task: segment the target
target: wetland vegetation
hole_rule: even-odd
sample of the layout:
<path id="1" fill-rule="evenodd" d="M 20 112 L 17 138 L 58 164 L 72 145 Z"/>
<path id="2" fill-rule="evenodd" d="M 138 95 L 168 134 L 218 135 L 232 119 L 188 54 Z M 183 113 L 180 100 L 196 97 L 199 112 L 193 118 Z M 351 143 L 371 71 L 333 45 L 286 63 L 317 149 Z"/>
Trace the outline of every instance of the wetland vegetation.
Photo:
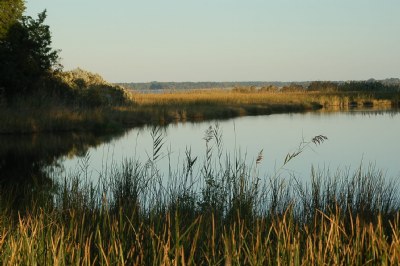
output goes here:
<path id="1" fill-rule="evenodd" d="M 203 162 L 187 150 L 182 165 L 163 174 L 157 164 L 163 145 L 163 138 L 158 127 L 154 126 L 152 154 L 148 159 L 134 160 L 129 158 L 100 172 L 100 180 L 94 184 L 89 178 L 87 149 L 113 137 L 107 133 L 120 134 L 126 128 L 145 125 L 163 125 L 174 122 L 232 118 L 238 116 L 310 111 L 328 107 L 351 108 L 356 106 L 388 108 L 397 107 L 400 101 L 399 84 L 376 81 L 330 82 L 309 82 L 302 84 L 263 85 L 238 83 L 229 89 L 214 88 L 150 93 L 139 93 L 105 81 L 99 76 L 80 69 L 64 72 L 59 64 L 58 51 L 52 48 L 49 27 L 45 24 L 46 12 L 40 13 L 37 19 L 23 15 L 24 0 L 6 0 L 0 2 L 0 130 L 0 260 L 3 265 L 296 265 L 366 265 L 399 265 L 400 251 L 400 205 L 397 181 L 388 179 L 379 168 L 360 166 L 356 171 L 312 171 L 309 183 L 304 183 L 294 175 L 284 175 L 278 170 L 268 177 L 258 173 L 258 167 L 264 158 L 261 151 L 250 166 L 237 153 L 225 156 L 219 129 L 211 127 L 205 134 L 205 153 Z M 303 151 L 323 144 L 328 138 L 318 134 L 285 156 L 283 165 L 300 159 Z M 61 173 L 55 165 L 60 156 L 85 155 L 74 173 Z M 21 146 L 12 146 L 8 140 L 15 136 Z M 199 163 L 202 169 L 196 172 L 193 167 Z M 41 134 L 49 134 L 42 138 L 37 137 Z"/>
<path id="2" fill-rule="evenodd" d="M 46 93 L 40 93 L 18 98 L 9 103 L 4 102 L 0 109 L 0 133 L 27 133 L 69 131 L 116 131 L 135 126 L 166 124 L 174 122 L 197 121 L 216 119 L 224 119 L 248 115 L 265 115 L 277 113 L 303 112 L 327 108 L 333 108 L 342 109 L 358 107 L 390 108 L 398 106 L 400 94 L 398 89 L 374 91 L 323 91 L 303 89 L 289 90 L 280 89 L 271 91 L 260 88 L 239 88 L 228 90 L 217 89 L 209 90 L 181 91 L 158 93 L 142 93 L 134 92 L 106 83 L 97 83 L 98 76 L 81 70 L 76 70 L 63 75 L 72 77 L 71 85 L 64 85 L 67 96 L 51 96 Z M 82 88 L 75 84 L 82 82 L 82 75 L 88 79 Z"/>
<path id="3" fill-rule="evenodd" d="M 246 165 L 243 158 L 237 155 L 225 157 L 218 127 L 210 127 L 205 134 L 205 159 L 202 163 L 188 149 L 183 165 L 166 173 L 161 172 L 158 167 L 159 154 L 164 147 L 160 129 L 156 127 L 152 130 L 153 152 L 148 160 L 141 161 L 128 159 L 120 164 L 104 169 L 98 183 L 92 183 L 88 178 L 88 158 L 83 156 L 78 171 L 69 174 L 47 171 L 48 176 L 47 183 L 33 182 L 24 187 L 25 202 L 19 206 L 21 195 L 8 188 L 2 187 L 0 202 L 0 220 L 2 228 L 0 247 L 2 251 L 1 262 L 10 265 L 31 263 L 65 265 L 73 264 L 162 265 L 178 264 L 183 265 L 205 264 L 209 265 L 342 264 L 395 264 L 399 263 L 400 205 L 397 181 L 385 178 L 383 172 L 373 167 L 361 167 L 354 172 L 338 171 L 333 174 L 316 170 L 312 172 L 310 184 L 303 183 L 294 176 L 287 176 L 278 170 L 272 176 L 264 177 L 258 174 L 257 167 L 264 159 L 261 151 L 252 165 Z M 320 135 L 300 144 L 299 148 L 287 154 L 283 166 L 294 160 L 301 159 L 302 152 L 310 148 L 316 149 L 328 139 Z M 201 172 L 194 171 L 195 164 L 201 164 Z"/>

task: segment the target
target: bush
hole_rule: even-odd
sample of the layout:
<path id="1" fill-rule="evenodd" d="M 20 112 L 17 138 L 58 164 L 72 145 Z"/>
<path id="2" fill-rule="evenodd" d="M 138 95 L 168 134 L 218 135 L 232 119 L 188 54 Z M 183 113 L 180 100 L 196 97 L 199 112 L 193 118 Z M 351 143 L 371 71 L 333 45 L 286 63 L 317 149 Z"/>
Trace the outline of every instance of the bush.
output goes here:
<path id="1" fill-rule="evenodd" d="M 103 106 L 122 105 L 127 103 L 128 99 L 126 92 L 121 86 L 116 86 L 105 81 L 100 75 L 77 68 L 77 69 L 71 71 L 58 73 L 57 76 L 64 84 L 72 90 L 75 96 L 75 102 L 82 106 L 95 107 Z"/>

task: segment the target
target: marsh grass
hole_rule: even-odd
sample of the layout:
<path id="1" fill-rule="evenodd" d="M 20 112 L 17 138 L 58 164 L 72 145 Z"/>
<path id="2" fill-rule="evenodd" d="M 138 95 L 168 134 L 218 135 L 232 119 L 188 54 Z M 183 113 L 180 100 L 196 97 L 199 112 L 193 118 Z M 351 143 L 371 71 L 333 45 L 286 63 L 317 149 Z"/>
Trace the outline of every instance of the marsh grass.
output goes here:
<path id="1" fill-rule="evenodd" d="M 162 153 L 163 133 L 156 128 L 152 129 L 153 151 L 145 161 L 128 160 L 105 167 L 98 175 L 99 181 L 93 185 L 89 168 L 90 155 L 84 156 L 76 173 L 53 172 L 53 194 L 48 188 L 30 187 L 31 192 L 35 191 L 48 196 L 32 197 L 32 202 L 24 212 L 16 212 L 7 206 L 7 201 L 12 199 L 13 193 L 2 195 L 0 207 L 0 262 L 4 265 L 235 265 L 365 265 L 394 265 L 399 263 L 400 253 L 400 222 L 397 183 L 386 179 L 381 171 L 375 169 L 372 165 L 365 169 L 362 165 L 354 172 L 340 170 L 333 172 L 313 169 L 309 183 L 303 183 L 295 177 L 279 171 L 268 177 L 260 177 L 256 168 L 263 160 L 262 151 L 258 154 L 253 166 L 245 165 L 246 160 L 236 153 L 232 157 L 223 156 L 222 135 L 218 126 L 211 126 L 204 135 L 205 149 L 204 161 L 200 162 L 188 149 L 181 169 L 161 173 L 157 167 L 157 162 Z M 319 135 L 308 141 L 303 141 L 296 150 L 289 152 L 284 161 L 284 166 L 300 156 L 302 151 L 326 141 L 326 136 Z M 195 172 L 195 164 L 202 164 L 199 171 Z"/>
<path id="2" fill-rule="evenodd" d="M 344 107 L 355 101 L 360 106 L 366 103 L 376 105 L 390 105 L 395 104 L 396 100 L 400 95 L 396 92 L 370 92 L 366 93 L 360 92 L 329 92 L 307 91 L 306 90 L 289 92 L 270 91 L 246 89 L 239 90 L 227 90 L 211 89 L 209 90 L 180 91 L 154 94 L 148 93 L 145 94 L 132 92 L 130 96 L 133 101 L 138 104 L 143 106 L 156 104 L 161 106 L 176 105 L 174 106 L 185 105 L 190 105 L 195 106 L 221 104 L 232 105 L 239 104 L 244 105 L 249 104 L 254 105 L 273 104 L 304 104 L 305 106 L 318 108 L 318 105 L 330 106 L 335 105 Z"/>
<path id="3" fill-rule="evenodd" d="M 27 133 L 49 131 L 115 131 L 134 126 L 167 124 L 182 121 L 199 121 L 213 119 L 225 119 L 248 115 L 266 115 L 276 113 L 302 112 L 326 108 L 344 109 L 358 107 L 369 107 L 382 108 L 397 107 L 400 101 L 398 92 L 363 93 L 359 92 L 326 92 L 304 91 L 282 92 L 246 89 L 238 90 L 203 90 L 161 93 L 124 93 L 125 100 L 123 104 L 116 102 L 112 104 L 102 104 L 94 105 L 90 104 L 90 96 L 84 96 L 89 99 L 72 104 L 64 102 L 62 98 L 52 97 L 43 97 L 39 95 L 21 99 L 10 105 L 0 105 L 0 133 Z"/>

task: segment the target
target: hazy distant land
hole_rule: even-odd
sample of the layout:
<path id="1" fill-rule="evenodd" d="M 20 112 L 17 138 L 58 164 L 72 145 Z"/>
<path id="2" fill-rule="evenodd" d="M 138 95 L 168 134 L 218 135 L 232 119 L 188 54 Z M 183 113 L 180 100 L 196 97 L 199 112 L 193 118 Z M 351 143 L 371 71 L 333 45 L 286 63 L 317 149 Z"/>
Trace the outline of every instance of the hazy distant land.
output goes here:
<path id="1" fill-rule="evenodd" d="M 162 89 L 169 90 L 201 89 L 228 89 L 238 87 L 251 87 L 253 86 L 259 88 L 273 86 L 280 88 L 287 86 L 294 85 L 299 85 L 306 89 L 313 81 L 240 81 L 218 82 L 189 82 L 191 81 L 183 82 L 161 82 L 153 81 L 151 82 L 138 82 L 118 83 L 114 83 L 128 89 L 141 91 L 144 90 L 158 90 Z M 400 86 L 400 78 L 389 78 L 381 80 L 376 80 L 372 78 L 363 82 L 379 82 L 387 86 Z M 352 81 L 318 81 L 321 82 L 331 82 L 337 84 L 341 84 Z"/>

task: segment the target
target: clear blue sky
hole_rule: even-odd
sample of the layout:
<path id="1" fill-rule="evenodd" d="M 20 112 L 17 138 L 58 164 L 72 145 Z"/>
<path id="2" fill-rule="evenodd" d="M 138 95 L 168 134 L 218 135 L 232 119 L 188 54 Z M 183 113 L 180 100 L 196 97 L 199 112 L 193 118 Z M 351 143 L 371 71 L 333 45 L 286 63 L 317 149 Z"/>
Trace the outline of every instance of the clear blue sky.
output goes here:
<path id="1" fill-rule="evenodd" d="M 101 74 L 104 78 L 112 82 L 179 81 L 258 81 L 353 80 L 376 78 L 400 77 L 400 0 L 394 0 L 245 0 L 151 0 L 147 1 L 125 0 L 27 0 L 27 14 L 32 16 L 47 8 L 48 13 L 47 23 L 51 28 L 54 48 L 61 49 L 62 63 L 66 70 L 79 67 Z"/>

